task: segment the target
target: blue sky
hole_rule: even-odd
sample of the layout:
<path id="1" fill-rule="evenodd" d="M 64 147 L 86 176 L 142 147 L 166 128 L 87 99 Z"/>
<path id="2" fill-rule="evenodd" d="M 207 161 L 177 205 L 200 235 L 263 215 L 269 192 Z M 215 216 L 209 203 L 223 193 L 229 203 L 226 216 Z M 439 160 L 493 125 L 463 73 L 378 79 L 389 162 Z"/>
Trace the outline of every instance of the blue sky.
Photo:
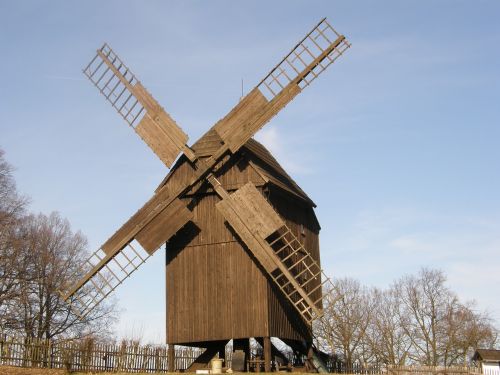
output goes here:
<path id="1" fill-rule="evenodd" d="M 106 40 L 191 138 L 191 143 L 236 104 L 240 96 L 242 78 L 246 93 L 285 55 L 306 32 L 324 16 L 353 43 L 353 47 L 257 135 L 318 205 L 317 214 L 322 227 L 321 238 L 322 262 L 327 273 L 336 277 L 353 276 L 368 285 L 383 287 L 404 274 L 418 271 L 421 266 L 439 267 L 447 273 L 450 286 L 464 299 L 474 299 L 500 322 L 498 255 L 500 251 L 500 111 L 499 107 L 500 87 L 500 3 L 496 1 L 225 1 L 0 1 L 1 82 L 0 87 L 0 145 L 14 167 L 19 189 L 33 198 L 32 210 L 46 212 L 58 210 L 86 235 L 94 250 L 149 198 L 167 170 L 84 77 L 81 70 Z M 117 292 L 123 316 L 117 327 L 119 334 L 156 342 L 164 341 L 164 257 L 160 251 Z"/>

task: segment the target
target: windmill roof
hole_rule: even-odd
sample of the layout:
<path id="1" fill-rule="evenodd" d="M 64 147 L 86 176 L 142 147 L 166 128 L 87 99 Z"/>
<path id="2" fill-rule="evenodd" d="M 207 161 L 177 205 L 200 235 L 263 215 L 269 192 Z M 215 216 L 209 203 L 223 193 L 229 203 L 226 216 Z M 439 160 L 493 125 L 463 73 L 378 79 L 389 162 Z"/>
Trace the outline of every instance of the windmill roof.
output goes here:
<path id="1" fill-rule="evenodd" d="M 301 199 L 313 207 L 317 206 L 308 196 L 287 173 L 266 147 L 251 137 L 246 143 L 239 152 L 248 157 L 250 163 L 262 177 L 266 182 L 286 191 Z M 211 156 L 221 146 L 222 142 L 220 138 L 214 130 L 209 130 L 206 134 L 201 137 L 197 142 L 192 145 L 192 148 L 199 157 Z M 175 164 L 161 183 L 158 188 L 162 186 L 167 182 L 169 178 L 180 165 L 188 159 L 181 157 Z"/>
<path id="2" fill-rule="evenodd" d="M 500 362 L 500 350 L 488 349 L 477 349 L 472 359 L 474 360 L 489 361 Z"/>
<path id="3" fill-rule="evenodd" d="M 316 205 L 292 178 L 287 173 L 266 147 L 252 138 L 242 147 L 258 158 L 258 161 L 254 161 L 254 166 L 263 174 L 267 177 L 268 182 L 289 192 L 302 198 L 316 208 Z"/>

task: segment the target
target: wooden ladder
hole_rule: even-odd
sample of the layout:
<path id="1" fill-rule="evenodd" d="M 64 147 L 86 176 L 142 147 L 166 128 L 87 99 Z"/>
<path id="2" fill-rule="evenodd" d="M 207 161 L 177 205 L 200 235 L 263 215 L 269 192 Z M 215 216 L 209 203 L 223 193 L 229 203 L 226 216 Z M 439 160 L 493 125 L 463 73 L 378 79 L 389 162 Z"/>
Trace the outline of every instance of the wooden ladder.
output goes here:
<path id="1" fill-rule="evenodd" d="M 269 245 L 273 250 L 274 254 L 283 265 L 288 272 L 283 272 L 283 268 L 281 267 L 274 271 L 271 276 L 276 284 L 305 320 L 309 323 L 323 315 L 322 302 L 323 296 L 322 289 L 326 284 L 331 283 L 330 279 L 324 274 L 319 264 L 304 247 L 287 225 L 285 225 L 266 239 Z M 300 294 L 297 284 L 302 289 Z"/>

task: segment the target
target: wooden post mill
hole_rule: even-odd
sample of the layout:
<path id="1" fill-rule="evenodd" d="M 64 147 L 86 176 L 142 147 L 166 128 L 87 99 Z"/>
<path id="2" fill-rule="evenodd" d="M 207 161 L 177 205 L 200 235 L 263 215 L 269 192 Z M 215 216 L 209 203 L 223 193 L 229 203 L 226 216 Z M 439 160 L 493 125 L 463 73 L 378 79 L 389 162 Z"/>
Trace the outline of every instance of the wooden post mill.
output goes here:
<path id="1" fill-rule="evenodd" d="M 167 342 L 169 346 L 169 370 L 175 371 L 173 358 L 175 345 L 194 346 L 206 349 L 187 371 L 203 370 L 215 356 L 224 357 L 226 344 L 232 340 L 232 366 L 234 371 L 259 370 L 261 365 L 266 372 L 281 366 L 293 367 L 270 339 L 277 338 L 303 357 L 308 370 L 327 371 L 313 344 L 312 323 L 323 316 L 323 292 L 329 280 L 320 268 L 319 236 L 320 226 L 314 212 L 315 204 L 285 171 L 266 148 L 251 137 L 350 47 L 345 37 L 334 30 L 324 18 L 224 117 L 214 125 L 197 141 L 189 147 L 187 135 L 158 103 L 110 47 L 105 43 L 84 70 L 85 74 L 129 125 L 145 142 L 170 170 L 149 200 L 89 258 L 87 273 L 64 291 L 64 298 L 81 316 L 85 316 L 160 248 L 166 248 L 166 296 Z M 262 358 L 251 358 L 249 341 L 252 337 L 262 348 Z"/>

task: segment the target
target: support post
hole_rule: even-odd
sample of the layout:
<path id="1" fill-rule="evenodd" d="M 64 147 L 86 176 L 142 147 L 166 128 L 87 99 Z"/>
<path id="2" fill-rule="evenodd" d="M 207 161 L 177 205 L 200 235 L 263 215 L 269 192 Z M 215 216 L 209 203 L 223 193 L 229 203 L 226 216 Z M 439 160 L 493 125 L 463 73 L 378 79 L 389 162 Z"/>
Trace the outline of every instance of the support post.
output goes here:
<path id="1" fill-rule="evenodd" d="M 218 354 L 219 359 L 223 359 L 223 366 L 226 367 L 227 367 L 226 362 L 226 346 L 224 345 L 219 349 Z"/>
<path id="2" fill-rule="evenodd" d="M 168 358 L 168 372 L 172 373 L 175 372 L 175 345 L 171 344 L 168 345 L 168 350 L 167 354 Z"/>
<path id="3" fill-rule="evenodd" d="M 266 373 L 271 372 L 271 355 L 272 357 L 271 351 L 272 353 L 271 346 L 271 342 L 270 337 L 263 337 L 264 362 L 264 366 L 265 370 Z"/>
<path id="4" fill-rule="evenodd" d="M 313 357 L 314 353 L 312 345 L 312 343 L 307 343 L 307 356 L 306 369 L 307 371 L 311 371 L 315 370 L 314 366 L 313 365 Z"/>

